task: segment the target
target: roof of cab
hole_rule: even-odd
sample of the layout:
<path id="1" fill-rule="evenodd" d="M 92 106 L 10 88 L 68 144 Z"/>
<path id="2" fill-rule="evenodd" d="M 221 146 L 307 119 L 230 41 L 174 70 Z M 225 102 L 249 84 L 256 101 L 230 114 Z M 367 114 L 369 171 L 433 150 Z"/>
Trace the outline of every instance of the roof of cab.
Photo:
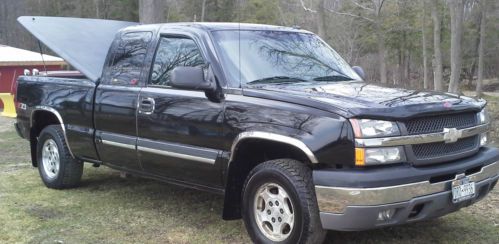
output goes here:
<path id="1" fill-rule="evenodd" d="M 208 31 L 234 30 L 256 30 L 279 31 L 297 32 L 304 33 L 311 33 L 311 32 L 301 29 L 298 27 L 290 27 L 270 25 L 259 24 L 241 23 L 217 22 L 174 22 L 172 23 L 154 24 L 131 26 L 124 29 L 125 31 L 131 29 L 151 29 L 178 28 L 190 28 Z"/>

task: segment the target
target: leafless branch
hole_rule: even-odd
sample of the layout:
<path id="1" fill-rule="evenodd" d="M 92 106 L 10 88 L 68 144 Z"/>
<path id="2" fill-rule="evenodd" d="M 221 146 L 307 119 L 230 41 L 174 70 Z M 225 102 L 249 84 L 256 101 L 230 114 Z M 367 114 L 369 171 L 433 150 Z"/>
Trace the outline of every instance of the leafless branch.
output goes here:
<path id="1" fill-rule="evenodd" d="M 331 9 L 327 9 L 328 11 L 333 13 L 335 14 L 347 16 L 355 18 L 363 19 L 363 20 L 374 23 L 376 21 L 372 19 L 364 16 L 352 14 L 353 13 L 341 12 Z"/>
<path id="2" fill-rule="evenodd" d="M 359 3 L 354 0 L 351 0 L 352 3 L 358 7 L 363 9 L 369 11 L 375 12 L 375 9 L 367 7 Z"/>
<path id="3" fill-rule="evenodd" d="M 307 7 L 306 6 L 303 0 L 300 0 L 301 5 L 304 10 L 308 12 L 315 13 L 317 13 L 317 11 Z"/>

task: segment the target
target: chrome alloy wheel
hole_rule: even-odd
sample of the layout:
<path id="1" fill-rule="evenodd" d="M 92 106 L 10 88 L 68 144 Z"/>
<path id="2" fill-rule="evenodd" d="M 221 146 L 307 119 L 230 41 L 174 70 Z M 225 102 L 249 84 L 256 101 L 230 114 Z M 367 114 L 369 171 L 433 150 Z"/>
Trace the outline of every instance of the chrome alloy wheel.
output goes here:
<path id="1" fill-rule="evenodd" d="M 52 178 L 51 179 L 56 177 L 59 171 L 60 166 L 60 162 L 59 151 L 56 143 L 53 139 L 49 139 L 45 141 L 45 142 L 42 149 L 42 163 L 44 172 L 48 178 Z"/>
<path id="2" fill-rule="evenodd" d="M 260 230 L 270 241 L 279 242 L 284 241 L 292 232 L 294 225 L 294 208 L 288 193 L 284 189 L 283 187 L 275 183 L 266 183 L 260 186 L 255 195 L 254 204 L 254 211 L 255 219 Z"/>

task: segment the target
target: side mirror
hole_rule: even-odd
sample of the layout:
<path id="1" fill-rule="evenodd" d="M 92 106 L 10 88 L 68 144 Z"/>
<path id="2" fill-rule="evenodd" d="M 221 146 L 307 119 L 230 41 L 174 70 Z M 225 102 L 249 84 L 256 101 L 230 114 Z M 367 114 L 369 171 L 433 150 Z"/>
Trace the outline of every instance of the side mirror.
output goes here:
<path id="1" fill-rule="evenodd" d="M 172 87 L 189 90 L 195 90 L 212 91 L 216 90 L 216 84 L 210 80 L 206 79 L 205 76 L 204 68 L 199 66 L 194 67 L 182 66 L 178 66 L 173 69 L 171 75 L 170 84 Z"/>
<path id="2" fill-rule="evenodd" d="M 362 67 L 358 66 L 353 66 L 352 69 L 363 79 L 365 79 L 365 73 Z"/>

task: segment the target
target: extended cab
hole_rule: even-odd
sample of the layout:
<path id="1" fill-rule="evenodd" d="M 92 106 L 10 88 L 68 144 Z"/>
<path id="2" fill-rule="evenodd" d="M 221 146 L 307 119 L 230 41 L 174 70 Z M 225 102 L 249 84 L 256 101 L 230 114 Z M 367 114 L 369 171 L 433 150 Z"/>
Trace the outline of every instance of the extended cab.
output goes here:
<path id="1" fill-rule="evenodd" d="M 452 94 L 392 88 L 364 82 L 360 68 L 353 69 L 330 47 L 313 33 L 293 28 L 248 24 L 214 23 L 182 23 L 147 25 L 115 21 L 43 17 L 20 17 L 19 22 L 41 41 L 77 69 L 80 74 L 24 76 L 18 80 L 16 128 L 20 136 L 29 140 L 33 167 L 37 167 L 45 186 L 58 189 L 76 186 L 81 178 L 84 162 L 107 166 L 136 175 L 221 194 L 224 198 L 223 219 L 243 219 L 254 242 L 317 243 L 324 239 L 325 230 L 363 230 L 436 218 L 470 205 L 487 196 L 499 179 L 499 150 L 486 145 L 489 119 L 485 111 L 486 101 Z"/>

